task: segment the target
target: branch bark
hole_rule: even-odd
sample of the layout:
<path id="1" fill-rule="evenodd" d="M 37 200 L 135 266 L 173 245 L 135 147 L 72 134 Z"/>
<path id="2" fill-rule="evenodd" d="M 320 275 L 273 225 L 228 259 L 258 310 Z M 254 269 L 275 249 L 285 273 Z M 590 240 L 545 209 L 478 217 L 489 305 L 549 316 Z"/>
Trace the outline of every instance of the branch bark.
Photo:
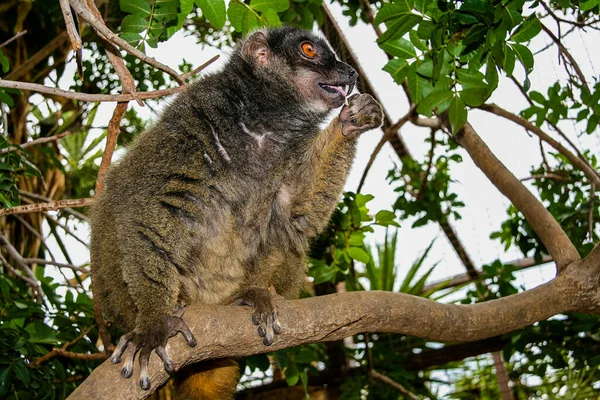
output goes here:
<path id="1" fill-rule="evenodd" d="M 96 196 L 103 190 L 105 176 L 111 161 L 115 149 L 117 144 L 117 138 L 120 131 L 120 123 L 127 109 L 128 103 L 126 102 L 118 102 L 108 125 L 106 146 L 102 156 L 101 163 L 100 165 L 96 182 Z"/>
<path id="2" fill-rule="evenodd" d="M 571 263 L 580 259 L 579 254 L 560 225 L 535 196 L 501 163 L 477 134 L 470 124 L 466 123 L 454 139 L 466 149 L 474 162 L 482 171 L 500 192 L 506 196 L 525 217 L 548 250 L 555 262 L 559 271 Z"/>
<path id="3" fill-rule="evenodd" d="M 94 198 L 83 198 L 81 199 L 73 199 L 54 201 L 46 203 L 42 203 L 30 204 L 0 209 L 0 217 L 7 215 L 27 213 L 51 211 L 60 209 L 76 207 L 85 207 L 90 205 L 94 202 Z"/>
<path id="4" fill-rule="evenodd" d="M 278 314 L 283 330 L 271 347 L 265 347 L 251 322 L 251 310 L 245 307 L 208 305 L 191 305 L 186 310 L 184 318 L 199 344 L 191 349 L 180 335 L 168 341 L 167 349 L 178 369 L 194 362 L 215 358 L 240 357 L 282 349 L 307 343 L 334 341 L 363 332 L 391 332 L 426 338 L 437 341 L 467 342 L 497 336 L 529 325 L 559 313 L 576 312 L 600 313 L 599 277 L 600 273 L 600 248 L 595 248 L 587 259 L 577 261 L 567 267 L 553 280 L 534 289 L 508 297 L 471 305 L 441 304 L 428 299 L 392 292 L 350 292 L 290 301 L 278 300 Z M 167 381 L 168 377 L 158 356 L 153 354 L 150 360 L 151 391 L 143 391 L 138 384 L 139 371 L 135 368 L 134 379 L 122 379 L 119 373 L 121 366 L 106 361 L 68 398 L 72 400 L 83 399 L 87 400 L 112 398 L 131 399 L 143 399 Z"/>
<path id="5" fill-rule="evenodd" d="M 521 126 L 539 137 L 543 141 L 547 143 L 564 156 L 575 166 L 581 170 L 589 180 L 597 186 L 600 185 L 600 177 L 596 171 L 588 164 L 586 160 L 579 158 L 560 143 L 545 132 L 544 131 L 527 120 L 500 107 L 495 104 L 482 104 L 479 108 L 483 110 L 507 119 Z"/>

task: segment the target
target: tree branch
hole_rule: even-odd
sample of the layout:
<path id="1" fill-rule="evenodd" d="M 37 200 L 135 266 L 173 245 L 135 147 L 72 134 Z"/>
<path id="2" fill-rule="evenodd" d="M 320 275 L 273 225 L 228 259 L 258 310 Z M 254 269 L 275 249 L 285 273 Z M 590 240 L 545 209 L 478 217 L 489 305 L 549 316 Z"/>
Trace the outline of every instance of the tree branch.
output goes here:
<path id="1" fill-rule="evenodd" d="M 525 119 L 502 108 L 495 104 L 482 104 L 479 108 L 490 113 L 503 117 L 519 125 L 536 135 L 542 140 L 547 143 L 564 156 L 575 166 L 581 170 L 590 181 L 596 184 L 596 186 L 600 186 L 600 177 L 597 173 L 587 162 L 578 157 L 570 151 L 559 142 L 550 136 L 541 129 Z"/>
<path id="2" fill-rule="evenodd" d="M 118 102 L 108 125 L 106 146 L 104 150 L 99 168 L 95 187 L 97 196 L 102 191 L 104 184 L 105 175 L 111 162 L 112 156 L 117 144 L 117 138 L 120 131 L 120 123 L 127 109 L 128 103 L 124 102 Z"/>
<path id="3" fill-rule="evenodd" d="M 193 362 L 216 358 L 239 357 L 278 350 L 302 344 L 337 340 L 363 332 L 391 332 L 427 338 L 436 341 L 472 341 L 495 336 L 519 329 L 559 313 L 570 312 L 600 312 L 600 301 L 598 276 L 600 272 L 600 248 L 595 248 L 587 259 L 574 262 L 553 280 L 534 289 L 504 298 L 471 305 L 441 304 L 428 299 L 392 292 L 350 292 L 290 301 L 277 300 L 279 318 L 283 330 L 271 347 L 265 347 L 251 322 L 251 309 L 244 307 L 199 304 L 186 307 L 184 318 L 199 344 L 191 349 L 180 335 L 168 341 L 167 350 L 173 359 L 177 370 Z M 72 400 L 83 399 L 87 400 L 112 398 L 131 399 L 143 399 L 169 379 L 158 356 L 153 353 L 150 361 L 151 391 L 144 391 L 138 386 L 139 368 L 134 371 L 135 378 L 127 380 L 120 377 L 120 365 L 114 365 L 107 361 L 95 370 L 68 398 Z"/>
<path id="4" fill-rule="evenodd" d="M 38 84 L 0 79 L 0 88 L 8 88 L 31 91 L 41 93 L 49 94 L 66 98 L 71 99 L 90 102 L 125 102 L 137 99 L 131 94 L 92 94 L 68 91 L 57 88 L 54 88 Z M 140 92 L 136 95 L 141 99 L 152 99 L 173 94 L 185 89 L 187 86 L 180 86 L 171 88 L 147 92 Z"/>
<path id="5" fill-rule="evenodd" d="M 81 199 L 70 199 L 54 201 L 46 203 L 30 204 L 0 209 L 0 217 L 7 215 L 26 213 L 50 211 L 74 207 L 86 207 L 90 205 L 94 202 L 94 198 L 83 198 Z"/>
<path id="6" fill-rule="evenodd" d="M 581 257 L 559 224 L 536 197 L 501 163 L 477 134 L 469 123 L 466 123 L 461 130 L 455 137 L 456 141 L 467 150 L 474 162 L 482 171 L 500 192 L 506 196 L 525 217 L 548 250 L 557 265 L 558 272 Z"/>
<path id="7" fill-rule="evenodd" d="M 74 133 L 70 131 L 64 131 L 62 133 L 48 137 L 41 137 L 37 139 L 18 145 L 13 145 L 22 148 L 27 148 L 39 144 L 47 143 L 49 142 L 58 140 L 72 133 Z M 10 144 L 8 148 L 0 149 L 0 154 L 8 153 L 11 149 Z"/>
<path id="8" fill-rule="evenodd" d="M 161 71 L 165 72 L 176 80 L 179 84 L 183 85 L 185 82 L 176 71 L 152 58 L 132 46 L 109 29 L 103 22 L 98 19 L 85 3 L 79 0 L 70 0 L 70 5 L 81 18 L 88 22 L 97 33 L 104 39 L 116 45 L 133 56 Z"/>
<path id="9" fill-rule="evenodd" d="M 560 54 L 561 54 L 568 60 L 570 65 L 572 66 L 579 78 L 584 88 L 589 92 L 589 87 L 586 80 L 585 81 L 585 76 L 581 70 L 578 64 L 568 50 L 564 47 L 559 38 L 554 35 L 550 29 L 540 22 L 542 29 L 557 45 L 559 49 Z"/>
<path id="10" fill-rule="evenodd" d="M 16 40 L 27 33 L 27 30 L 22 30 L 24 31 L 19 32 L 9 39 L 4 42 L 0 44 L 0 49 L 3 48 L 15 40 Z"/>

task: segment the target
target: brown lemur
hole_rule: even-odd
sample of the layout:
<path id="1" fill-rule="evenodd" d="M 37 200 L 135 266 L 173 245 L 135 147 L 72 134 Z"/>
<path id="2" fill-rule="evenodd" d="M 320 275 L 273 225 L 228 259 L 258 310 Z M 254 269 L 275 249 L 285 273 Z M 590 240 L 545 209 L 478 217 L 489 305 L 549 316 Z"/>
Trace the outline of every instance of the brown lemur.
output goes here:
<path id="1" fill-rule="evenodd" d="M 352 67 L 338 60 L 324 39 L 308 31 L 288 27 L 253 32 L 240 42 L 221 71 L 203 78 L 190 86 L 176 98 L 153 127 L 140 135 L 124 157 L 108 172 L 105 188 L 92 209 L 91 224 L 91 259 L 95 301 L 99 301 L 107 318 L 125 332 L 111 358 L 116 364 L 124 357 L 123 377 L 132 376 L 135 353 L 139 350 L 140 386 L 147 390 L 150 386 L 148 363 L 152 349 L 160 356 L 167 371 L 173 372 L 174 365 L 165 348 L 167 339 L 181 332 L 190 346 L 195 346 L 195 338 L 181 317 L 185 306 L 195 302 L 211 304 L 242 304 L 254 306 L 253 321 L 267 346 L 281 330 L 268 288 L 272 285 L 278 293 L 288 298 L 297 295 L 304 282 L 307 264 L 305 258 L 309 243 L 326 225 L 339 198 L 354 156 L 357 135 L 382 125 L 381 106 L 369 94 L 356 94 L 348 98 L 348 103 L 324 130 L 320 128 L 332 110 L 341 107 L 354 86 L 358 75 Z M 232 398 L 238 373 L 236 369 L 225 389 L 206 389 L 209 394 L 185 393 L 182 398 Z"/>

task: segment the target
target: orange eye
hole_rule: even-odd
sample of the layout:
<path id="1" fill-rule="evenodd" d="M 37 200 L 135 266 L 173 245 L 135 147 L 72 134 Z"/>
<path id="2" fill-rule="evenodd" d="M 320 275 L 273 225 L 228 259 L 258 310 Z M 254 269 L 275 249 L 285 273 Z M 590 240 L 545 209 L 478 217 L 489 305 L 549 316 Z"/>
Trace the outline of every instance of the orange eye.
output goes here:
<path id="1" fill-rule="evenodd" d="M 315 57 L 316 53 L 314 46 L 310 43 L 307 42 L 303 43 L 302 42 L 301 48 L 303 52 L 307 57 L 311 58 Z"/>

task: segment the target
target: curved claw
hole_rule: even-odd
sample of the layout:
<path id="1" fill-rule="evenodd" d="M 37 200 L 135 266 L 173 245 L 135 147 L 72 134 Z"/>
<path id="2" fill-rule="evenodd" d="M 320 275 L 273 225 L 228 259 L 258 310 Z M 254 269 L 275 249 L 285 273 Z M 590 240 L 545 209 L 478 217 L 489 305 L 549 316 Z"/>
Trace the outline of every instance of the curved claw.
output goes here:
<path id="1" fill-rule="evenodd" d="M 251 288 L 239 299 L 234 303 L 236 304 L 253 306 L 254 310 L 252 317 L 252 321 L 253 325 L 257 326 L 257 332 L 259 336 L 263 338 L 263 343 L 268 346 L 273 343 L 274 336 L 281 333 L 281 326 L 277 318 L 277 313 L 272 302 L 273 296 L 269 290 L 264 288 Z"/>
<path id="2" fill-rule="evenodd" d="M 140 378 L 139 383 L 141 388 L 145 390 L 149 390 L 151 386 L 151 381 L 149 371 L 149 360 L 152 352 L 154 349 L 163 362 L 164 367 L 167 372 L 171 373 L 175 371 L 175 365 L 165 348 L 165 344 L 169 338 L 176 335 L 181 332 L 189 346 L 195 346 L 197 343 L 191 331 L 185 322 L 177 314 L 172 316 L 167 316 L 157 322 L 153 325 L 144 329 L 137 329 L 122 336 L 115 350 L 111 356 L 111 362 L 115 364 L 121 362 L 123 357 L 124 364 L 121 370 L 121 375 L 125 378 L 129 378 L 133 375 L 135 355 L 140 350 L 139 360 L 140 370 Z"/>

